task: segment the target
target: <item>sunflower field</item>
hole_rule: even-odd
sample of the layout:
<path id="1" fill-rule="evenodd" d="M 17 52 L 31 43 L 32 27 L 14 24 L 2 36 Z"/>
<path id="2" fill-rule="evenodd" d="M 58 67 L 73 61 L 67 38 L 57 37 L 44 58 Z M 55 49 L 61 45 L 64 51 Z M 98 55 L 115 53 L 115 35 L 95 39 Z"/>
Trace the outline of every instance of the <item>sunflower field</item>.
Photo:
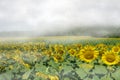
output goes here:
<path id="1" fill-rule="evenodd" d="M 95 39 L 67 40 L 60 40 L 62 41 L 56 40 L 57 41 L 35 39 L 33 40 L 26 40 L 4 41 L 0 41 L 0 80 L 120 80 L 120 39 L 118 38 L 111 38 L 105 39 L 93 38 Z"/>

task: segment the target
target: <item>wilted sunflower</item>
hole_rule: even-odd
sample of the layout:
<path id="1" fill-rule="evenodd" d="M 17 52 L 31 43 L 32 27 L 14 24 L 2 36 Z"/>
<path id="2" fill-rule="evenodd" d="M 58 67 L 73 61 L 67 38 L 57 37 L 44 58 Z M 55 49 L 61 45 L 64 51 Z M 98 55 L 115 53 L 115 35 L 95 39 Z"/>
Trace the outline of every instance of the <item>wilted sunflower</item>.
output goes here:
<path id="1" fill-rule="evenodd" d="M 96 51 L 94 47 L 90 46 L 85 46 L 84 48 L 80 50 L 80 59 L 86 62 L 91 62 L 97 58 L 99 53 L 100 52 Z"/>
<path id="2" fill-rule="evenodd" d="M 104 52 L 106 53 L 102 55 L 102 59 L 103 63 L 107 64 L 108 65 L 114 65 L 118 63 L 119 61 L 119 55 L 117 53 L 110 51 L 106 51 L 108 52 Z"/>

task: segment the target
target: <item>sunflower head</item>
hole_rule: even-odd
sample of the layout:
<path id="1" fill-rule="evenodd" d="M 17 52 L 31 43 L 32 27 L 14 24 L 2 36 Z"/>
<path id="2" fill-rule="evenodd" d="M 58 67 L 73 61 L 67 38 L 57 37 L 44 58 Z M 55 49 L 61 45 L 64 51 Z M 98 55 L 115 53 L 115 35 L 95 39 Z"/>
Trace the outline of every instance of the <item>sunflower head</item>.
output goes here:
<path id="1" fill-rule="evenodd" d="M 63 49 L 57 49 L 59 50 L 55 51 L 56 53 L 62 56 L 63 54 L 64 56 L 65 50 Z"/>
<path id="2" fill-rule="evenodd" d="M 55 62 L 61 62 L 65 59 L 62 58 L 64 57 L 58 54 L 54 54 L 53 58 Z"/>
<path id="3" fill-rule="evenodd" d="M 71 49 L 68 51 L 71 56 L 75 56 L 77 52 L 75 49 Z"/>
<path id="4" fill-rule="evenodd" d="M 118 46 L 114 46 L 112 49 L 113 52 L 118 52 L 116 53 L 120 52 L 120 48 Z"/>
<path id="5" fill-rule="evenodd" d="M 106 53 L 102 55 L 102 59 L 103 63 L 107 64 L 108 65 L 113 65 L 118 64 L 119 60 L 119 55 L 116 53 L 112 51 L 106 51 L 108 52 L 104 52 Z"/>
<path id="6" fill-rule="evenodd" d="M 107 46 L 106 45 L 101 43 L 102 44 L 97 44 L 96 47 L 101 49 L 102 48 L 106 48 Z"/>
<path id="7" fill-rule="evenodd" d="M 80 59 L 83 61 L 87 62 L 91 62 L 97 58 L 99 53 L 100 52 L 96 51 L 94 47 L 90 46 L 88 46 L 84 47 L 84 48 L 80 50 Z"/>
<path id="8" fill-rule="evenodd" d="M 57 50 L 62 49 L 65 47 L 61 44 L 55 44 L 54 47 L 55 51 L 59 51 Z"/>

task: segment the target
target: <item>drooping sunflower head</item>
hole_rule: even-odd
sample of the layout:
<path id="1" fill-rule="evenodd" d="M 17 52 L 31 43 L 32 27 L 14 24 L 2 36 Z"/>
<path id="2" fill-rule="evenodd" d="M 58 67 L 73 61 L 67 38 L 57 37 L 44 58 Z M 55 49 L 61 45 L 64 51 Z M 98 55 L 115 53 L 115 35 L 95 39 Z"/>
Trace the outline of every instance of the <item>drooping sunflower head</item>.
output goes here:
<path id="1" fill-rule="evenodd" d="M 108 52 L 104 52 L 106 53 L 102 55 L 102 59 L 103 63 L 107 64 L 108 65 L 115 65 L 119 63 L 119 59 L 120 59 L 118 54 L 112 51 L 106 51 Z"/>
<path id="2" fill-rule="evenodd" d="M 100 52 L 96 51 L 94 47 L 90 46 L 85 46 L 84 48 L 80 50 L 80 59 L 83 61 L 87 62 L 91 62 L 97 58 L 99 53 Z"/>

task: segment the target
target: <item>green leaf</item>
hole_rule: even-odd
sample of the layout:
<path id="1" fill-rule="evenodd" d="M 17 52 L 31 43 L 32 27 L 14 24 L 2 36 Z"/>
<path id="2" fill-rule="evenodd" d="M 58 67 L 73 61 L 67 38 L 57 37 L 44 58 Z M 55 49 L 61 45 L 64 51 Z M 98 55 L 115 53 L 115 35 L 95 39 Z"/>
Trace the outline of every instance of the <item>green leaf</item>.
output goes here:
<path id="1" fill-rule="evenodd" d="M 97 65 L 95 65 L 95 69 L 94 70 L 93 69 L 94 73 L 99 74 L 106 74 L 107 72 L 107 68 L 106 70 L 105 66 Z"/>
<path id="2" fill-rule="evenodd" d="M 113 74 L 112 72 L 112 77 L 116 79 L 114 80 L 120 80 L 120 69 L 116 70 Z"/>
<path id="3" fill-rule="evenodd" d="M 103 80 L 114 80 L 112 79 L 111 79 L 110 75 L 105 75 L 105 76 L 100 79 Z M 120 79 L 115 79 L 118 80 Z"/>
<path id="4" fill-rule="evenodd" d="M 64 65 L 65 66 L 62 66 L 63 71 L 64 69 L 64 74 L 66 74 L 72 71 L 73 70 L 72 66 L 68 66 Z"/>
<path id="5" fill-rule="evenodd" d="M 35 67 L 35 71 L 40 71 L 44 72 L 46 68 L 43 64 L 39 63 L 41 64 L 36 63 Z"/>
<path id="6" fill-rule="evenodd" d="M 76 72 L 80 77 L 82 80 L 86 75 L 87 77 L 87 73 L 81 68 L 78 68 L 77 70 L 76 68 Z"/>
<path id="7" fill-rule="evenodd" d="M 94 79 L 88 78 L 83 79 L 86 80 L 92 80 Z"/>
<path id="8" fill-rule="evenodd" d="M 28 79 L 28 78 L 33 70 L 34 69 L 30 70 L 23 74 L 22 79 Z"/>
<path id="9" fill-rule="evenodd" d="M 50 65 L 54 68 L 57 69 L 59 68 L 60 63 L 57 63 L 52 60 L 51 60 L 47 63 Z"/>
<path id="10" fill-rule="evenodd" d="M 34 64 L 34 63 L 36 59 L 34 56 L 29 55 L 26 55 L 22 56 L 23 61 L 26 63 L 31 65 Z"/>
<path id="11" fill-rule="evenodd" d="M 13 76 L 14 75 L 10 72 L 5 73 L 0 75 L 0 80 L 12 80 Z"/>
<path id="12" fill-rule="evenodd" d="M 40 64 L 36 63 L 35 67 L 35 71 L 45 73 L 43 74 L 48 74 L 48 69 L 47 71 L 48 68 L 41 63 Z"/>
<path id="13" fill-rule="evenodd" d="M 82 68 L 85 72 L 89 73 L 89 72 L 93 67 L 93 65 L 91 64 L 82 63 L 81 65 L 80 63 L 80 68 Z"/>
<path id="14" fill-rule="evenodd" d="M 64 78 L 64 80 L 69 80 L 69 78 Z"/>
<path id="15" fill-rule="evenodd" d="M 100 79 L 99 79 L 96 75 L 95 77 L 94 75 L 92 80 L 102 80 Z"/>
<path id="16" fill-rule="evenodd" d="M 48 75 L 52 75 L 57 74 L 57 73 L 56 69 L 52 68 L 53 67 L 49 67 L 45 70 L 50 74 Z"/>

